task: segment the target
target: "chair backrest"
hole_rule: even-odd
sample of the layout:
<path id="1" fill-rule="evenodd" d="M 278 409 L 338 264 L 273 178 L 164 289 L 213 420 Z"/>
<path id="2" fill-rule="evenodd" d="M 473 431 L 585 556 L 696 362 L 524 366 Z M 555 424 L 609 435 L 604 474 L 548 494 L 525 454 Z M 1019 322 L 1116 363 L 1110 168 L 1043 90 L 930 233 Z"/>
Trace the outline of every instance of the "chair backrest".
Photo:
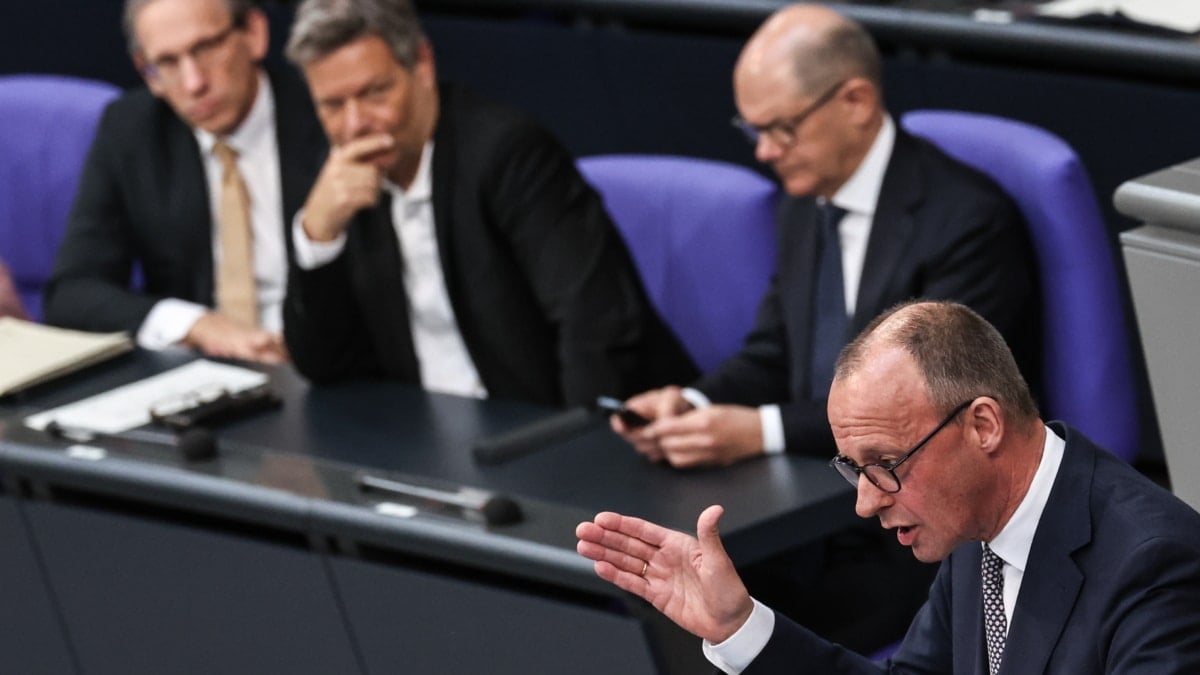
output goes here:
<path id="1" fill-rule="evenodd" d="M 1115 251 L 1084 167 L 1072 147 L 1048 131 L 1022 122 L 988 115 L 954 111 L 922 110 L 905 114 L 900 123 L 911 133 L 926 138 L 957 159 L 992 177 L 1016 202 L 1030 227 L 1042 289 L 1043 323 L 1043 410 L 1049 417 L 1064 420 L 1127 461 L 1134 460 L 1139 440 L 1139 421 L 1130 342 Z"/>
<path id="2" fill-rule="evenodd" d="M 746 168 L 724 162 L 672 156 L 614 155 L 582 158 L 577 164 L 586 179 L 600 192 L 611 215 L 629 247 L 652 302 L 702 370 L 706 372 L 737 351 L 753 323 L 755 312 L 776 266 L 774 213 L 779 192 L 774 182 Z"/>
<path id="3" fill-rule="evenodd" d="M 44 75 L 14 75 L 0 77 L 0 240 L 0 256 L 8 265 L 26 310 L 33 319 L 41 318 L 41 288 L 49 275 L 75 193 L 84 160 L 103 109 L 120 91 L 109 83 L 68 77 Z"/>

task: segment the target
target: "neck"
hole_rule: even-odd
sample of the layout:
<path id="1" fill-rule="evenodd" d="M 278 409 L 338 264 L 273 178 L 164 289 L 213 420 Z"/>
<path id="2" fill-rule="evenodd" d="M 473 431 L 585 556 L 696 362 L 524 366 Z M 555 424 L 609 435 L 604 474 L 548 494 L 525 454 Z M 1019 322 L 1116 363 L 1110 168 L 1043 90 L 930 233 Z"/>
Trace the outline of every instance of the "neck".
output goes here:
<path id="1" fill-rule="evenodd" d="M 1040 420 L 1035 420 L 1036 427 L 1025 431 L 1016 437 L 1014 447 L 1007 449 L 1002 456 L 1007 464 L 999 473 L 999 490 L 1003 496 L 991 528 L 984 541 L 990 541 L 1002 531 L 1028 493 L 1044 452 L 1046 428 Z"/>

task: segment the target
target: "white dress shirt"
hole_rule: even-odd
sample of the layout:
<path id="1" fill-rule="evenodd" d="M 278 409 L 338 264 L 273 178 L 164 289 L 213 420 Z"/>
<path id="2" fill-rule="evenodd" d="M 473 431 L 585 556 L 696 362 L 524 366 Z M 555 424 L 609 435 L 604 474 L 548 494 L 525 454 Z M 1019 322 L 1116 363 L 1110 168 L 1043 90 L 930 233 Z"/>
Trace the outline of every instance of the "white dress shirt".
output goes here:
<path id="1" fill-rule="evenodd" d="M 1045 435 L 1042 456 L 1027 493 L 999 534 L 986 544 L 1003 560 L 1004 589 L 1003 600 L 1007 624 L 1011 626 L 1014 611 L 1035 534 L 1062 461 L 1066 442 L 1045 426 Z M 774 629 L 775 617 L 771 609 L 754 600 L 754 607 L 748 621 L 725 641 L 715 645 L 706 640 L 702 644 L 703 653 L 712 664 L 729 675 L 738 675 L 757 657 L 769 640 Z"/>
<path id="2" fill-rule="evenodd" d="M 253 240 L 254 265 L 260 321 L 263 328 L 275 332 L 282 332 L 282 304 L 286 293 L 287 254 L 283 231 L 283 215 L 281 177 L 275 123 L 275 103 L 268 78 L 260 71 L 256 98 L 245 120 L 234 132 L 222 139 L 238 153 L 237 164 L 251 199 L 250 216 Z M 175 298 L 166 298 L 156 303 L 138 330 L 137 343 L 144 348 L 161 349 L 177 343 L 183 339 L 196 321 L 212 308 Z M 208 190 L 211 214 L 213 270 L 219 269 L 220 259 L 219 224 L 217 220 L 221 193 L 222 165 L 211 150 L 219 138 L 201 129 L 192 129 L 201 153 Z"/>
<path id="3" fill-rule="evenodd" d="M 880 129 L 868 152 L 855 171 L 834 195 L 831 202 L 847 211 L 838 227 L 842 258 L 843 280 L 846 311 L 852 317 L 854 313 L 870 234 L 883 180 L 895 143 L 895 126 L 890 116 L 885 115 Z M 779 454 L 785 451 L 786 443 L 781 411 L 778 403 L 759 406 L 760 422 L 765 454 Z M 685 398 L 696 407 L 707 406 L 709 402 L 702 392 L 689 388 L 684 391 Z"/>
<path id="4" fill-rule="evenodd" d="M 409 305 L 409 322 L 424 389 L 484 399 L 487 392 L 462 338 L 448 293 L 440 260 L 433 212 L 431 168 L 433 145 L 431 140 L 425 144 L 415 178 L 407 191 L 385 179 L 382 186 L 391 196 L 391 216 L 402 253 L 404 283 Z M 303 269 L 314 269 L 333 261 L 344 249 L 346 241 L 345 231 L 331 242 L 313 242 L 303 230 L 303 210 L 293 220 L 292 230 L 297 263 Z"/>

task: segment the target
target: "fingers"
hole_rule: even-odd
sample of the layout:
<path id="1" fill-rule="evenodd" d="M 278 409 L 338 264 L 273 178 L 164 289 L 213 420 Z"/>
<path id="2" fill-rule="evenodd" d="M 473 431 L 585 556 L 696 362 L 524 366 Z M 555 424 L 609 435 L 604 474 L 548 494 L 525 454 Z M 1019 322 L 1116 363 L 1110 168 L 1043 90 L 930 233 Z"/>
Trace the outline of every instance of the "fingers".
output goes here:
<path id="1" fill-rule="evenodd" d="M 380 133 L 353 139 L 331 150 L 331 156 L 335 156 L 340 161 L 350 163 L 364 163 L 370 160 L 372 156 L 391 149 L 395 141 L 391 135 L 384 133 Z"/>
<path id="2" fill-rule="evenodd" d="M 395 140 L 387 134 L 376 134 L 352 140 L 332 150 L 305 204 L 303 226 L 306 235 L 314 241 L 322 242 L 335 240 L 347 226 L 355 213 L 376 204 L 379 200 L 381 170 L 369 162 L 376 156 L 391 149 Z"/>

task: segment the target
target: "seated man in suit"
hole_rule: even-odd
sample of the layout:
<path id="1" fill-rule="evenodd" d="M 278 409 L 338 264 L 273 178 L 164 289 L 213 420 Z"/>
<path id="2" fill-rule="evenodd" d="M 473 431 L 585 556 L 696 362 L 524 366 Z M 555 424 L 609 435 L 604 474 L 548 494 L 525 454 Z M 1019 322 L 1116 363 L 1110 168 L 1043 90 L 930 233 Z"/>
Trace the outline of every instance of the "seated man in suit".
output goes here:
<path id="1" fill-rule="evenodd" d="M 305 0 L 297 11 L 286 54 L 302 69 L 333 149 L 293 229 L 296 259 L 285 308 L 285 336 L 298 370 L 315 381 L 382 376 L 420 384 L 428 389 L 468 396 L 518 399 L 553 405 L 594 403 L 597 394 L 630 395 L 649 383 L 665 384 L 681 373 L 696 373 L 690 359 L 650 305 L 629 254 L 596 193 L 582 180 L 567 152 L 525 115 L 479 98 L 460 87 L 437 82 L 433 51 L 409 3 L 395 0 Z"/>
<path id="2" fill-rule="evenodd" d="M 597 575 L 647 600 L 686 629 L 703 638 L 706 657 L 726 673 L 998 673 L 1200 673 L 1200 514 L 1064 423 L 1043 423 L 1004 339 L 988 322 L 961 304 L 924 302 L 898 307 L 875 320 L 840 356 L 828 400 L 828 413 L 839 452 L 831 465 L 857 489 L 856 512 L 866 519 L 874 516 L 922 561 L 942 561 L 928 597 L 890 663 L 882 666 L 822 639 L 750 598 L 723 549 L 717 529 L 722 507 L 708 507 L 697 520 L 698 539 L 634 518 L 604 512 L 577 528 L 579 553 L 595 561 Z"/>
<path id="3" fill-rule="evenodd" d="M 295 73 L 267 72 L 259 65 L 268 47 L 267 17 L 249 0 L 126 0 L 123 18 L 131 55 L 148 88 L 127 93 L 107 108 L 91 148 L 45 298 L 46 322 L 80 329 L 102 331 L 125 330 L 136 334 L 138 345 L 154 349 L 182 343 L 208 355 L 277 363 L 287 358 L 282 338 L 282 305 L 285 294 L 288 251 L 285 224 L 301 205 L 325 155 L 325 142 L 305 88 Z M 143 288 L 133 289 L 130 275 L 139 269 Z"/>
<path id="4" fill-rule="evenodd" d="M 731 463 L 762 454 L 787 451 L 823 455 L 834 450 L 823 402 L 839 347 L 880 311 L 898 302 L 917 297 L 951 299 L 968 304 L 999 328 L 1013 349 L 1024 372 L 1036 382 L 1040 310 L 1032 250 L 1026 226 L 1008 197 L 989 179 L 898 128 L 883 107 L 879 55 L 869 35 L 858 24 L 821 5 L 791 5 L 776 12 L 753 35 L 737 60 L 733 81 L 739 117 L 734 121 L 755 145 L 756 159 L 772 166 L 787 193 L 778 212 L 778 268 L 741 351 L 686 390 L 673 386 L 632 397 L 627 406 L 655 422 L 640 429 L 629 429 L 614 418 L 613 424 L 645 457 L 679 466 Z"/>

